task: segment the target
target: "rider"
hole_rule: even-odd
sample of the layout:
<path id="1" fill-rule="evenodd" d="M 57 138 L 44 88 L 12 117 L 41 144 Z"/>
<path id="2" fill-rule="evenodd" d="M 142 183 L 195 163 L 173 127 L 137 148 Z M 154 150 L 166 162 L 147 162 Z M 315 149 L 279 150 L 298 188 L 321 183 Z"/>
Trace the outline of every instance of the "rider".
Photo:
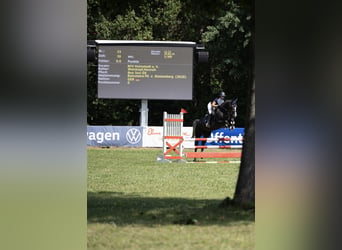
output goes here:
<path id="1" fill-rule="evenodd" d="M 206 127 L 210 128 L 210 124 L 211 118 L 215 113 L 216 108 L 224 102 L 225 94 L 225 92 L 221 91 L 218 96 L 218 97 L 213 100 L 213 101 L 208 103 L 208 114 L 209 112 L 208 118 L 206 123 Z"/>

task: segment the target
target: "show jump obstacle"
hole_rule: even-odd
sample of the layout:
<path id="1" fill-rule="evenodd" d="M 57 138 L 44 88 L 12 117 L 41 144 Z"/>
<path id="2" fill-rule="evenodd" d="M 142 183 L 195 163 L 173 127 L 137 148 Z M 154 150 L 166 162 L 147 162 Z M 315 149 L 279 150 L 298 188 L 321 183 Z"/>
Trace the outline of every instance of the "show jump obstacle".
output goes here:
<path id="1" fill-rule="evenodd" d="M 184 162 L 183 157 L 183 149 L 182 144 L 184 140 L 182 135 L 183 121 L 183 113 L 177 114 L 169 114 L 165 111 L 163 114 L 163 155 L 160 157 L 158 157 L 158 161 L 167 162 L 171 162 L 171 160 L 176 160 L 179 162 Z"/>
<path id="2" fill-rule="evenodd" d="M 183 127 L 183 113 L 177 114 L 169 114 L 165 111 L 163 114 L 163 155 L 158 157 L 157 160 L 160 162 L 173 162 L 196 163 L 240 163 L 240 161 L 229 161 L 225 160 L 221 161 L 188 161 L 185 159 L 194 158 L 241 158 L 241 152 L 184 152 L 183 154 L 183 149 L 221 149 L 242 148 L 242 145 L 221 145 L 199 146 L 189 146 L 185 147 L 184 144 L 185 141 L 215 141 L 219 140 L 223 141 L 230 140 L 229 138 L 187 138 L 183 137 L 182 131 Z"/>

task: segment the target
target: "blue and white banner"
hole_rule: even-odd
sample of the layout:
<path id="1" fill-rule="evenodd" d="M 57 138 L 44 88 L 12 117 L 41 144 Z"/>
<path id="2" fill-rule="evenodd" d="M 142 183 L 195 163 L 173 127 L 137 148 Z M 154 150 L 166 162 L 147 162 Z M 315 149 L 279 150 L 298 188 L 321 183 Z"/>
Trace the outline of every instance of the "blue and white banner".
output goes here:
<path id="1" fill-rule="evenodd" d="M 142 147 L 143 133 L 143 128 L 138 126 L 87 126 L 87 146 L 118 146 L 123 147 L 121 146 L 132 147 Z"/>
<path id="2" fill-rule="evenodd" d="M 162 147 L 163 143 L 163 127 L 148 127 L 146 128 L 138 126 L 87 126 L 87 146 L 96 146 L 105 147 L 109 146 L 128 147 Z M 236 128 L 233 130 L 222 128 L 211 132 L 210 138 L 215 140 L 210 140 L 205 143 L 206 146 L 213 145 L 243 145 L 244 128 Z M 192 132 L 192 127 L 183 127 L 182 134 L 185 138 L 191 138 Z M 193 141 L 183 141 L 184 146 L 189 146 L 193 145 Z M 230 140 L 218 140 L 222 138 Z"/>
<path id="3" fill-rule="evenodd" d="M 222 129 L 215 130 L 211 132 L 211 137 L 209 138 L 226 139 L 230 139 L 228 140 L 217 140 L 208 142 L 207 141 L 205 145 L 242 145 L 243 143 L 244 132 L 244 128 L 236 128 L 232 130 L 230 130 L 227 128 L 220 128 Z"/>

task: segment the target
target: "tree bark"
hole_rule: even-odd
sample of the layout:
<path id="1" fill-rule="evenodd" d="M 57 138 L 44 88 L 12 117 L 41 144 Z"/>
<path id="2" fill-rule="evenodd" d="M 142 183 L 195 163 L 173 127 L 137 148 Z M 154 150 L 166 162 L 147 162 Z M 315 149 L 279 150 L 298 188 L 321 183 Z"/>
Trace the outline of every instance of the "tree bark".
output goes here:
<path id="1" fill-rule="evenodd" d="M 251 84 L 249 96 L 250 102 L 248 106 L 248 118 L 246 124 L 244 140 L 242 152 L 241 163 L 239 172 L 238 179 L 233 201 L 234 201 L 234 204 L 238 204 L 252 206 L 254 207 L 255 203 L 255 80 Z"/>

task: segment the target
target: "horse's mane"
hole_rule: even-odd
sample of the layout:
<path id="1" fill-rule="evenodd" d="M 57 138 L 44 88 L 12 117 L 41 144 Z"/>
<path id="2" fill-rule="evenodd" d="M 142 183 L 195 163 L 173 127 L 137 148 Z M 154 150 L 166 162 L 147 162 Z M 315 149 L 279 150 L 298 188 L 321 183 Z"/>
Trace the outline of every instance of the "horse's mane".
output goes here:
<path id="1" fill-rule="evenodd" d="M 225 111 L 226 112 L 228 112 L 231 107 L 232 100 L 225 100 L 222 104 L 218 106 L 218 109 L 221 109 Z"/>

